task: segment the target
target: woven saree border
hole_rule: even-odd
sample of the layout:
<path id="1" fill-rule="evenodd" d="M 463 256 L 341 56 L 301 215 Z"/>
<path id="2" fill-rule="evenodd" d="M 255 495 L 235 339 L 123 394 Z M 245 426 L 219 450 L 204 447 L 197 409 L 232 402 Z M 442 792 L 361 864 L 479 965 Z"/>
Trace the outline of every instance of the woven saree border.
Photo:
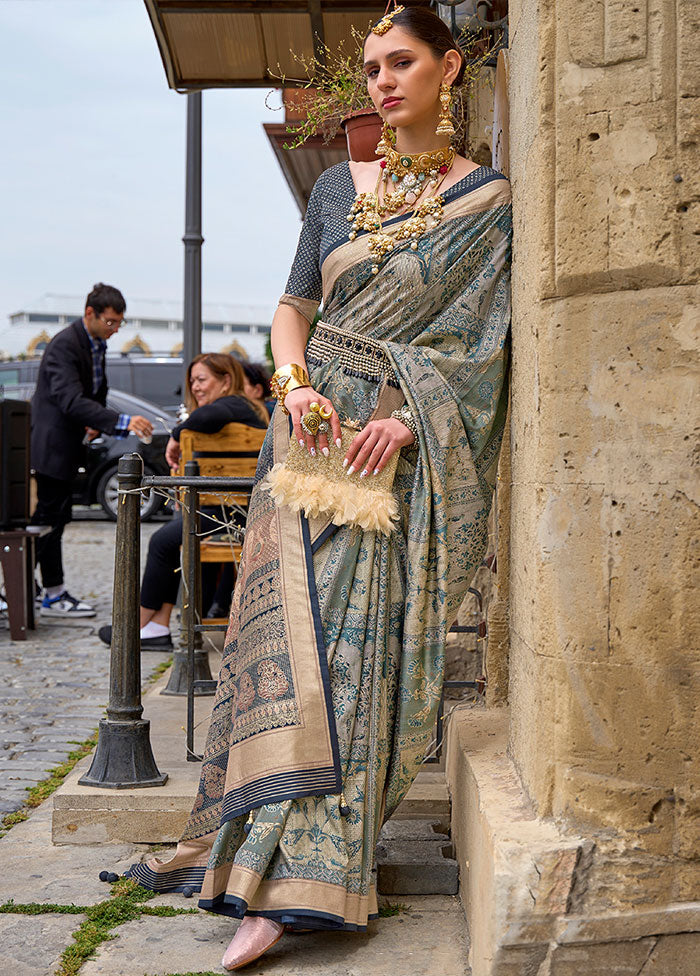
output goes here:
<path id="1" fill-rule="evenodd" d="M 314 795 L 340 794 L 342 790 L 342 771 L 340 765 L 340 755 L 327 656 L 321 620 L 318 595 L 313 568 L 313 554 L 308 520 L 300 513 L 300 519 L 305 558 L 309 598 L 329 733 L 333 764 L 313 769 L 288 770 L 273 776 L 268 775 L 249 782 L 238 789 L 229 791 L 224 797 L 220 825 L 267 804 Z"/>
<path id="2" fill-rule="evenodd" d="M 198 899 L 198 907 L 212 913 L 239 919 L 247 915 L 269 918 L 294 928 L 311 928 L 328 931 L 366 932 L 368 926 L 345 922 L 341 916 L 309 909 L 295 911 L 293 908 L 262 910 L 250 909 L 245 899 L 226 893 L 219 895 L 212 899 Z M 378 913 L 368 914 L 368 921 L 375 920 L 379 917 Z"/>
<path id="3" fill-rule="evenodd" d="M 154 892 L 181 892 L 188 888 L 197 891 L 201 891 L 206 870 L 206 866 L 196 867 L 187 867 L 167 872 L 153 872 L 145 862 L 134 865 L 125 873 L 124 877 L 135 880 L 142 886 Z"/>

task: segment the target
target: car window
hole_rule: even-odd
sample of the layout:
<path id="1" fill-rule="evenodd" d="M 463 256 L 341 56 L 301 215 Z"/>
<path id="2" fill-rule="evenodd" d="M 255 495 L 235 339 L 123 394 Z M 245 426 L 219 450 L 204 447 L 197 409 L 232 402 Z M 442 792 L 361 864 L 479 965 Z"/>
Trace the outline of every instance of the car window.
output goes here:
<path id="1" fill-rule="evenodd" d="M 9 384 L 15 384 L 19 383 L 19 368 L 0 368 L 0 385 L 5 386 Z"/>
<path id="2" fill-rule="evenodd" d="M 108 359 L 106 361 L 106 371 L 108 386 L 120 390 L 127 392 L 133 392 L 133 381 L 131 364 L 128 360 L 120 361 L 115 361 Z"/>
<path id="3" fill-rule="evenodd" d="M 136 395 L 145 397 L 153 402 L 169 406 L 177 405 L 182 399 L 181 391 L 182 385 L 182 366 L 178 363 L 161 363 L 157 364 L 139 363 L 134 365 L 134 383 L 133 390 Z"/>
<path id="4" fill-rule="evenodd" d="M 177 423 L 177 419 L 168 413 L 158 404 L 147 401 L 120 390 L 110 389 L 107 398 L 107 404 L 110 408 L 129 415 L 138 414 L 145 417 L 153 424 L 156 433 L 170 431 Z"/>

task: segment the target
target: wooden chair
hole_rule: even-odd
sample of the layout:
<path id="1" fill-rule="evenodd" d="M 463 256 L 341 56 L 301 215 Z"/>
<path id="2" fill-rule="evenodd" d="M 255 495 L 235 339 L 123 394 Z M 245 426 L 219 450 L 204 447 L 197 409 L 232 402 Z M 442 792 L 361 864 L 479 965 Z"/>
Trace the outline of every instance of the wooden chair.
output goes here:
<path id="1" fill-rule="evenodd" d="M 180 440 L 181 455 L 180 470 L 181 475 L 188 461 L 194 460 L 199 463 L 200 475 L 212 477 L 254 477 L 258 458 L 267 430 L 236 423 L 230 423 L 217 433 L 206 434 L 186 429 L 181 431 Z M 205 537 L 199 543 L 199 558 L 201 562 L 218 563 L 230 562 L 239 563 L 242 545 L 225 538 L 209 539 Z M 201 493 L 199 497 L 199 506 L 238 505 L 247 508 L 248 495 L 233 492 L 226 495 Z M 211 624 L 224 624 L 228 622 L 227 618 L 208 618 L 202 623 Z"/>

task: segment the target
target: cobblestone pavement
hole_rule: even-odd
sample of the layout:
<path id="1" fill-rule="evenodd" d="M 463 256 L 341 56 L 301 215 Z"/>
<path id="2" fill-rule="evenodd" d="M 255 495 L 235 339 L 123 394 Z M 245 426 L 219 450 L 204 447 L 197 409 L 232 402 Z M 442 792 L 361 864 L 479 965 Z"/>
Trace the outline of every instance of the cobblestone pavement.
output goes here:
<path id="1" fill-rule="evenodd" d="M 65 531 L 63 548 L 66 583 L 70 593 L 95 605 L 97 617 L 68 623 L 39 617 L 36 629 L 25 642 L 11 642 L 6 620 L 0 620 L 0 815 L 19 809 L 26 797 L 26 790 L 45 777 L 48 769 L 62 762 L 75 747 L 74 743 L 88 738 L 94 731 L 107 703 L 109 672 L 109 651 L 96 635 L 98 627 L 111 621 L 115 524 L 107 521 L 82 520 L 71 523 Z M 157 665 L 167 659 L 167 654 L 150 652 L 142 656 L 142 676 L 145 681 Z M 160 523 L 147 523 L 142 526 L 141 561 L 143 567 L 148 540 Z"/>

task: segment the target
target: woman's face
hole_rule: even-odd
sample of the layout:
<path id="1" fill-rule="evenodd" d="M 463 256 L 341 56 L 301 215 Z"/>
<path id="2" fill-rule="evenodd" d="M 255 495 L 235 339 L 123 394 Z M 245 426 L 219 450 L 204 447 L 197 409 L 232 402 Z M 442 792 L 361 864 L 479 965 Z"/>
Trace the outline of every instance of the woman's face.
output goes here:
<path id="1" fill-rule="evenodd" d="M 249 399 L 263 401 L 263 389 L 261 384 L 252 384 L 244 373 L 243 386 L 244 395 Z"/>
<path id="2" fill-rule="evenodd" d="M 190 389 L 193 397 L 198 407 L 210 403 L 227 394 L 231 384 L 230 377 L 226 375 L 219 377 L 203 363 L 195 363 L 190 372 Z"/>
<path id="3" fill-rule="evenodd" d="M 377 110 L 392 127 L 413 126 L 437 117 L 439 110 L 439 88 L 444 79 L 450 81 L 457 71 L 444 71 L 445 58 L 437 59 L 429 46 L 396 25 L 380 37 L 371 33 L 364 45 L 364 68 L 367 79 L 368 91 Z M 456 60 L 459 65 L 459 57 L 455 51 Z"/>

